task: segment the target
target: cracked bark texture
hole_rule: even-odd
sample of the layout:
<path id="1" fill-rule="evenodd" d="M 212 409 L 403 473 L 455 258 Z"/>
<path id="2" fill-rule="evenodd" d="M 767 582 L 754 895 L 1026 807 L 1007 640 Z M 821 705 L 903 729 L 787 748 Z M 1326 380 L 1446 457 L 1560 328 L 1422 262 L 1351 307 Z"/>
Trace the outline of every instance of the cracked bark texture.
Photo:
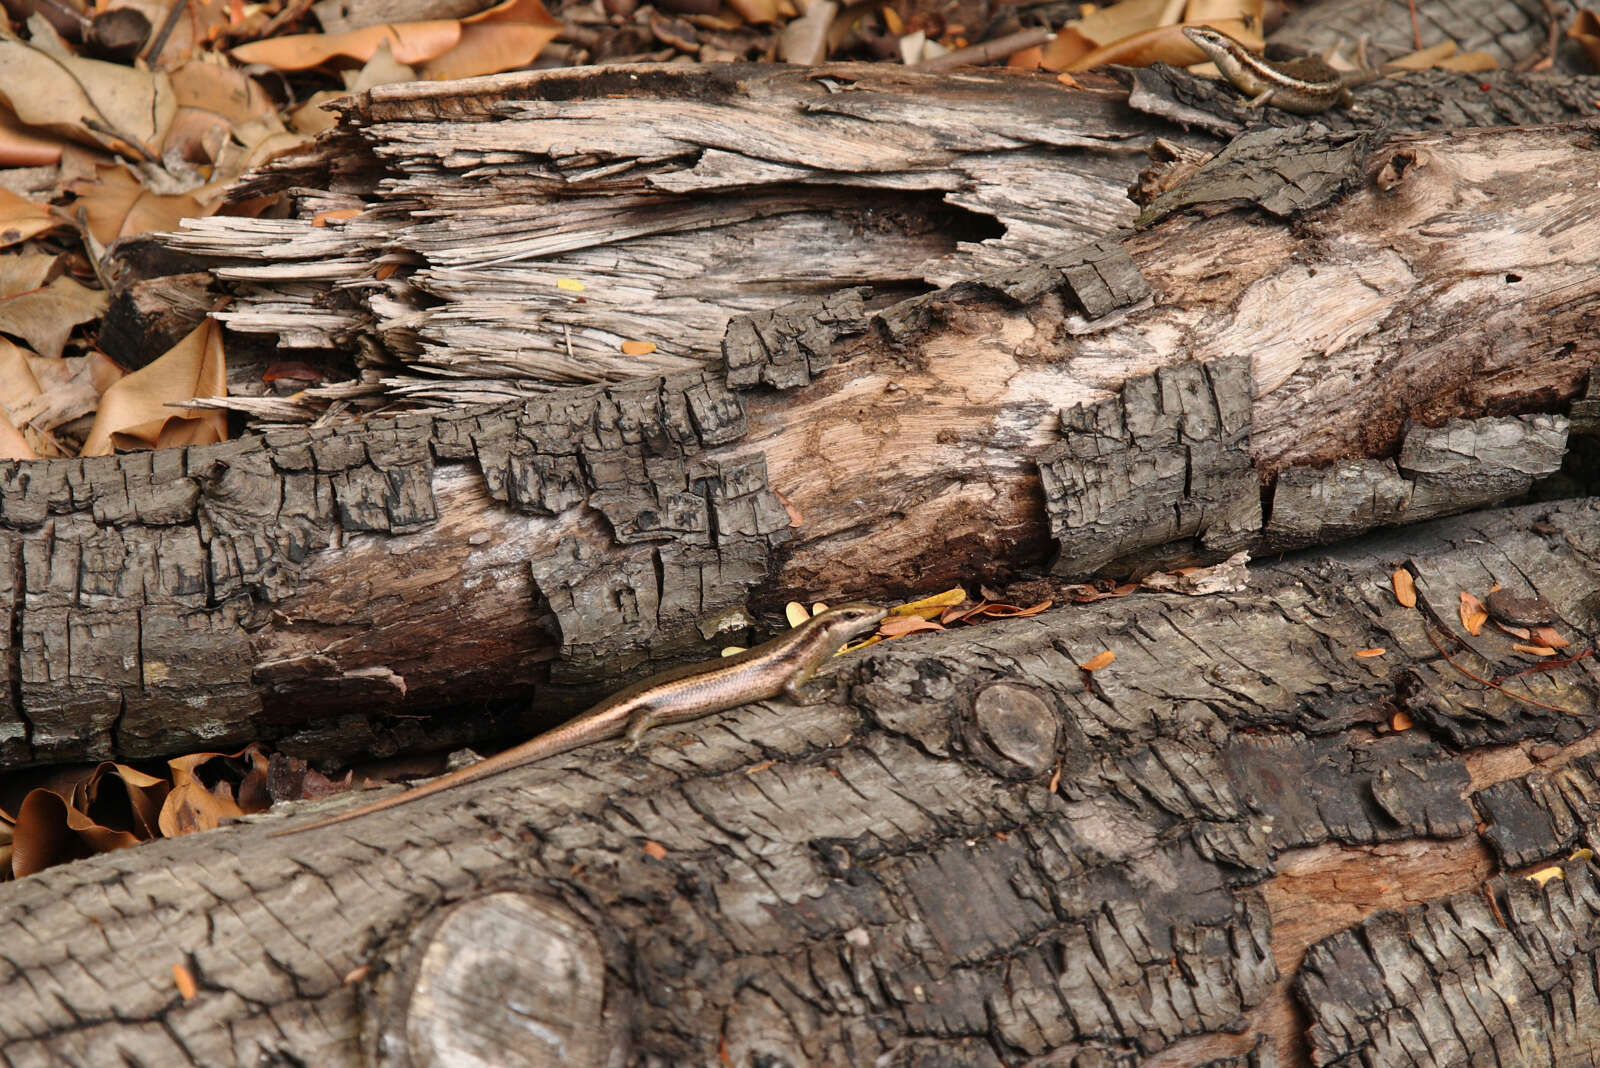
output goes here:
<path id="1" fill-rule="evenodd" d="M 525 736 L 624 676 L 696 653 L 789 597 L 887 596 L 1024 573 L 1048 560 L 1065 576 L 1302 545 L 1515 496 L 1560 460 L 1567 426 L 1558 409 L 1581 393 L 1600 354 L 1593 326 L 1600 295 L 1593 131 L 1554 128 L 1395 136 L 1263 131 L 1216 161 L 1141 231 L 877 309 L 853 289 L 735 322 L 724 336 L 725 367 L 558 392 L 507 407 L 279 433 L 182 453 L 0 465 L 0 590 L 11 618 L 0 701 L 0 760 L 7 764 L 152 755 L 266 738 L 304 755 L 336 760 L 494 733 Z M 484 716 L 425 721 L 408 713 L 478 702 Z M 1278 181 L 1263 181 L 1258 159 L 1274 152 Z"/>
<path id="2" fill-rule="evenodd" d="M 493 1049 L 495 1063 L 552 1064 L 576 1050 L 590 1063 L 1086 1065 L 1449 1064 L 1584 1064 L 1599 1052 L 1600 901 L 1592 858 L 1573 860 L 1541 887 L 1500 866 L 1595 845 L 1591 805 L 1600 671 L 1593 659 L 1507 685 L 1564 713 L 1485 689 L 1444 662 L 1423 631 L 1423 612 L 1395 604 L 1388 573 L 1410 567 L 1425 607 L 1446 611 L 1463 580 L 1537 589 L 1579 643 L 1600 637 L 1600 506 L 1594 500 L 1476 513 L 1254 568 L 1248 594 L 1196 598 L 1149 593 L 883 645 L 838 662 L 834 700 L 806 707 L 767 702 L 651 734 L 638 752 L 598 746 L 304 838 L 263 839 L 279 818 L 92 858 L 6 886 L 0 1055 L 17 1066 L 120 1056 L 138 1063 L 419 1063 L 466 1049 Z M 170 981 L 174 963 L 191 971 L 200 993 L 186 1003 Z M 1540 808 L 1574 822 L 1525 833 Z M 1118 657 L 1092 674 L 1076 666 L 1104 648 Z M 1417 721 L 1404 733 L 1385 728 L 1401 708 Z"/>

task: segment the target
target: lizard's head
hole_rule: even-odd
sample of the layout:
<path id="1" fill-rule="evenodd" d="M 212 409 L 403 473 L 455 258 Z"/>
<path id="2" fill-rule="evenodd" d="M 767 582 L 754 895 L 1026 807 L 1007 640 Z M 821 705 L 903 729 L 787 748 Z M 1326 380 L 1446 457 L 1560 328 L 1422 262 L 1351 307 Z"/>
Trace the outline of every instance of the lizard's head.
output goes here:
<path id="1" fill-rule="evenodd" d="M 831 608 L 818 618 L 825 621 L 825 625 L 843 642 L 872 632 L 888 614 L 886 609 L 863 602 L 853 602 Z"/>
<path id="2" fill-rule="evenodd" d="M 1184 26 L 1182 32 L 1187 38 L 1210 57 L 1217 51 L 1227 52 L 1242 48 L 1237 41 L 1227 35 L 1209 27 L 1199 26 Z"/>

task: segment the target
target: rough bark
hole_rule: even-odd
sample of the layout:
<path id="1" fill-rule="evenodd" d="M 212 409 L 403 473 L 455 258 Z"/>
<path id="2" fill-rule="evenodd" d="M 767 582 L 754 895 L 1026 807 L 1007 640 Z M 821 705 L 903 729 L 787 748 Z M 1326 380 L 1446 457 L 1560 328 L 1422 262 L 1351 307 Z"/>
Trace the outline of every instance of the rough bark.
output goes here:
<path id="1" fill-rule="evenodd" d="M 1599 670 L 1593 657 L 1488 689 L 1468 676 L 1508 672 L 1519 658 L 1486 632 L 1466 651 L 1428 621 L 1452 616 L 1459 588 L 1537 583 L 1580 648 L 1600 636 L 1600 506 L 1593 500 L 1474 514 L 1256 568 L 1247 594 L 1195 598 L 1149 593 L 883 645 L 840 662 L 836 699 L 813 707 L 762 704 L 651 734 L 640 752 L 592 748 L 322 833 L 265 841 L 281 818 L 97 857 L 6 886 L 0 1053 L 13 1065 L 121 1057 L 137 1063 L 428 1063 L 476 1049 L 498 1064 L 554 1064 L 580 1052 L 587 1063 L 1026 1064 L 1374 1063 L 1399 1064 L 1586 1064 L 1599 1053 L 1600 895 L 1593 859 L 1564 860 L 1576 844 L 1594 845 Z M 1418 608 L 1396 604 L 1388 574 L 1402 565 L 1417 575 Z M 1542 886 L 1519 876 L 1527 863 L 1561 866 Z M 200 990 L 184 1002 L 169 975 L 184 966 Z M 1117 659 L 1093 674 L 1077 666 L 1105 648 Z"/>
<path id="2" fill-rule="evenodd" d="M 1559 461 L 1566 426 L 1559 412 L 1594 367 L 1600 216 L 1591 207 L 1592 132 L 1552 128 L 1396 136 L 1270 131 L 1249 135 L 1151 209 L 1168 212 L 1134 235 L 874 310 L 854 290 L 732 323 L 724 340 L 725 368 L 557 393 L 516 406 L 280 433 L 187 452 L 0 467 L 0 583 L 10 614 L 0 756 L 7 764 L 157 753 L 268 737 L 325 759 L 461 738 L 462 727 L 393 716 L 455 703 L 537 695 L 542 713 L 497 705 L 501 733 L 522 734 L 618 677 L 682 655 L 788 597 L 928 591 L 978 576 L 999 580 L 1047 560 L 1063 575 L 1307 544 L 1516 495 Z"/>

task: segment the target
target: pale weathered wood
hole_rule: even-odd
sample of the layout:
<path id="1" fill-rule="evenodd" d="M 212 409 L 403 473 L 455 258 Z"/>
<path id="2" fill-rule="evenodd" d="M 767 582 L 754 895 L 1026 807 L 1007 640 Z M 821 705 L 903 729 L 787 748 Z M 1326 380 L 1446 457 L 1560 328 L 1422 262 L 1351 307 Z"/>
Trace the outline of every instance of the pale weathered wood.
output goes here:
<path id="1" fill-rule="evenodd" d="M 1060 573 L 1299 544 L 1516 493 L 1559 452 L 1560 420 L 1528 420 L 1500 480 L 1473 496 L 1433 485 L 1405 442 L 1413 420 L 1469 436 L 1469 418 L 1558 406 L 1582 389 L 1600 354 L 1591 322 L 1600 294 L 1592 142 L 1560 128 L 1375 138 L 1271 132 L 1241 143 L 1162 202 L 1175 210 L 1138 234 L 874 311 L 848 294 L 734 325 L 725 338 L 732 389 L 718 370 L 552 394 L 519 407 L 302 431 L 176 454 L 0 467 L 3 583 L 22 643 L 7 660 L 4 759 L 9 765 L 278 737 L 303 755 L 383 754 L 427 738 L 446 744 L 470 729 L 393 715 L 500 697 L 500 731 L 525 734 L 616 679 L 713 643 L 786 598 L 924 591 L 1040 565 L 1058 548 Z M 1354 459 L 1369 464 L 1392 507 L 1370 513 L 1325 503 Z M 1278 477 L 1311 518 L 1272 524 L 1271 488 Z M 1098 522 L 1160 491 L 1162 522 Z M 1098 411 L 1110 422 L 1090 439 L 1082 421 Z M 1270 150 L 1279 180 L 1261 180 L 1260 156 Z M 1490 454 L 1467 445 L 1468 463 L 1480 474 Z"/>

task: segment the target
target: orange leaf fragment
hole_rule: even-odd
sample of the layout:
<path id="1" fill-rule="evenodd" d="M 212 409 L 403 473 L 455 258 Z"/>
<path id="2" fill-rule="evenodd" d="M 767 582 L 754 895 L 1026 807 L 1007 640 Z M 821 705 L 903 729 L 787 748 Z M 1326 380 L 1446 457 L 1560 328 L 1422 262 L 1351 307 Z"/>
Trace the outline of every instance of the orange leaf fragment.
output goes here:
<path id="1" fill-rule="evenodd" d="M 1416 595 L 1414 579 L 1408 569 L 1401 568 L 1395 570 L 1391 575 L 1393 588 L 1397 602 L 1406 608 L 1416 607 Z"/>
<path id="2" fill-rule="evenodd" d="M 1460 595 L 1459 616 L 1462 623 L 1469 635 L 1477 636 L 1488 619 L 1488 612 L 1482 601 L 1464 590 Z"/>
<path id="3" fill-rule="evenodd" d="M 1358 650 L 1353 654 L 1358 658 L 1374 658 L 1383 656 L 1387 653 L 1385 648 L 1374 647 Z"/>
<path id="4" fill-rule="evenodd" d="M 1555 649 L 1565 648 L 1571 644 L 1569 640 L 1562 636 L 1551 625 L 1532 628 L 1530 637 L 1539 644 Z"/>
<path id="5" fill-rule="evenodd" d="M 342 980 L 342 985 L 350 985 L 361 982 L 371 971 L 372 965 L 370 963 L 357 966 L 346 973 Z"/>
<path id="6" fill-rule="evenodd" d="M 175 984 L 184 1000 L 191 1001 L 197 996 L 198 990 L 197 984 L 192 974 L 184 965 L 176 963 L 171 966 Z"/>
<path id="7" fill-rule="evenodd" d="M 648 341 L 628 340 L 621 343 L 621 351 L 628 355 L 647 355 L 656 351 L 656 344 Z"/>
<path id="8" fill-rule="evenodd" d="M 1403 711 L 1398 711 L 1391 717 L 1391 727 L 1396 731 L 1403 731 L 1409 729 L 1413 726 L 1413 720 L 1411 716 Z"/>
<path id="9" fill-rule="evenodd" d="M 1546 646 L 1538 646 L 1529 644 L 1517 643 L 1512 646 L 1516 651 L 1535 656 L 1544 657 L 1556 656 L 1556 649 Z"/>
<path id="10" fill-rule="evenodd" d="M 1526 641 L 1531 640 L 1532 634 L 1527 628 L 1505 624 L 1496 621 L 1495 626 L 1502 631 L 1512 636 Z"/>
<path id="11" fill-rule="evenodd" d="M 1096 671 L 1104 668 L 1113 662 L 1116 654 L 1110 650 L 1105 650 L 1078 666 L 1083 670 L 1090 672 Z"/>
<path id="12" fill-rule="evenodd" d="M 312 223 L 313 227 L 324 227 L 330 222 L 341 222 L 359 216 L 365 209 L 357 208 L 348 208 L 315 213 Z"/>
<path id="13" fill-rule="evenodd" d="M 885 638 L 894 638 L 921 631 L 935 631 L 947 629 L 939 623 L 916 616 L 903 616 L 886 619 L 879 627 L 878 634 Z"/>
<path id="14" fill-rule="evenodd" d="M 657 842 L 652 840 L 647 840 L 642 847 L 643 851 L 652 858 L 659 860 L 663 860 L 668 855 L 668 851 L 664 846 Z"/>

